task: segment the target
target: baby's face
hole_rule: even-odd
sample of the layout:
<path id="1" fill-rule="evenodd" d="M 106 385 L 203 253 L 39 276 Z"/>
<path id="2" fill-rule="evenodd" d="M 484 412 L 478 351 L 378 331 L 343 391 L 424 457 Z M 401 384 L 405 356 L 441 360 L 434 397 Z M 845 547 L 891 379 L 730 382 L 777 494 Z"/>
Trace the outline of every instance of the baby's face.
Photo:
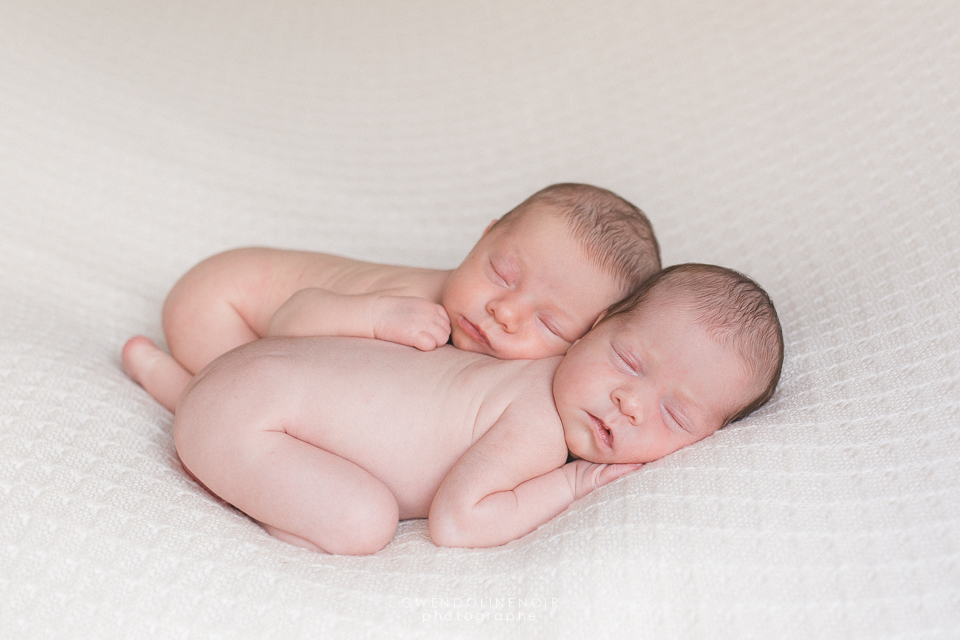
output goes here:
<path id="1" fill-rule="evenodd" d="M 613 275 L 592 262 L 576 240 L 568 233 L 566 223 L 555 213 L 531 211 L 511 224 L 489 230 L 446 282 L 441 301 L 450 316 L 453 344 L 460 349 L 487 354 L 503 359 L 535 359 L 564 354 L 573 343 L 588 331 L 600 313 L 624 294 Z"/>
<path id="2" fill-rule="evenodd" d="M 692 313 L 681 305 L 667 303 L 645 304 L 624 321 L 617 319 L 601 323 L 572 348 L 561 363 L 554 380 L 554 395 L 569 450 L 577 457 L 597 463 L 643 463 L 655 460 L 708 436 L 722 426 L 727 417 L 749 402 L 758 392 L 757 383 L 735 350 L 719 343 L 692 319 Z"/>

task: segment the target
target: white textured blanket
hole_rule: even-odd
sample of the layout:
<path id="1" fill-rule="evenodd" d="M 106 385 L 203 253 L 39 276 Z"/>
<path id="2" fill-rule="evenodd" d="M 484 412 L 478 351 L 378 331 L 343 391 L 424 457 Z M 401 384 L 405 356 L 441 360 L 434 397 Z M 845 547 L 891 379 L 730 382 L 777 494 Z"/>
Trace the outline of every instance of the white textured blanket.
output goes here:
<path id="1" fill-rule="evenodd" d="M 250 638 L 957 638 L 960 633 L 960 8 L 956 2 L 538 2 L 95 1 L 4 0 L 0 13 L 0 637 Z M 172 416 L 120 372 L 119 347 L 136 332 L 161 340 L 161 301 L 180 274 L 203 257 L 231 247 L 254 244 L 329 251 L 366 259 L 439 267 L 456 265 L 488 223 L 535 190 L 557 181 L 590 182 L 614 189 L 647 211 L 660 235 L 666 262 L 714 262 L 746 271 L 772 293 L 785 327 L 787 353 L 782 385 L 771 403 L 754 416 L 593 494 L 519 542 L 488 550 L 436 549 L 422 521 L 406 522 L 388 548 L 369 558 L 323 556 L 286 545 L 201 490 L 177 466 L 171 433 Z"/>

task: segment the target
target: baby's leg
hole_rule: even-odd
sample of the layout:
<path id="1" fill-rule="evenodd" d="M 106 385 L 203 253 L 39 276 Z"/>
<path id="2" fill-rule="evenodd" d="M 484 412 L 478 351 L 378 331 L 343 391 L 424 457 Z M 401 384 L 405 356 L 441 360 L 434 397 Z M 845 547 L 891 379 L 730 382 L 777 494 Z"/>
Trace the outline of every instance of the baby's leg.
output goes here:
<path id="1" fill-rule="evenodd" d="M 177 448 L 184 465 L 214 493 L 263 524 L 268 532 L 283 540 L 309 548 L 316 547 L 329 553 L 356 555 L 375 553 L 392 539 L 399 522 L 399 509 L 394 495 L 382 482 L 352 462 L 295 438 L 281 430 L 223 430 L 205 420 L 204 411 L 194 411 L 185 399 L 174 428 Z"/>
<path id="2" fill-rule="evenodd" d="M 187 371 L 194 374 L 221 355 L 241 345 L 257 340 L 263 336 L 252 328 L 236 308 L 226 298 L 213 299 L 219 292 L 211 292 L 211 298 L 205 299 L 198 296 L 185 301 L 176 287 L 168 297 L 163 309 L 163 328 L 172 355 Z"/>
<path id="3" fill-rule="evenodd" d="M 152 341 L 142 336 L 136 336 L 128 341 L 122 350 L 122 362 L 124 371 L 162 405 L 172 412 L 175 412 L 178 400 L 193 376 L 168 354 L 157 347 Z"/>
<path id="4" fill-rule="evenodd" d="M 188 271 L 174 286 L 166 298 L 162 312 L 163 329 L 172 356 L 190 373 L 195 374 L 219 356 L 239 346 L 264 337 L 273 311 L 284 301 L 284 292 L 265 275 L 270 273 L 269 265 L 258 259 L 257 253 L 244 250 L 233 250 L 208 258 Z"/>
<path id="5" fill-rule="evenodd" d="M 250 491 L 233 504 L 262 523 L 270 534 L 302 547 L 305 541 L 329 553 L 355 555 L 375 553 L 381 549 L 394 537 L 399 521 L 399 507 L 391 491 L 380 481 L 352 462 L 303 442 L 285 433 L 273 432 L 263 439 L 262 460 L 250 477 Z"/>

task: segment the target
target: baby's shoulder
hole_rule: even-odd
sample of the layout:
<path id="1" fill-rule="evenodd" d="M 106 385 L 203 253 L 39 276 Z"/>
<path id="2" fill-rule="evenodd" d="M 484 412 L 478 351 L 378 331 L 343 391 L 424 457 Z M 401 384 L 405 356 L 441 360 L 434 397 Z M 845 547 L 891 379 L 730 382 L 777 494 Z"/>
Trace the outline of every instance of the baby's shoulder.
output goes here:
<path id="1" fill-rule="evenodd" d="M 498 422 L 506 440 L 519 450 L 524 451 L 524 465 L 532 465 L 538 475 L 562 465 L 568 455 L 562 424 L 554 400 L 552 388 L 554 374 L 561 357 L 532 361 L 525 366 L 512 389 L 513 397 Z"/>
<path id="2" fill-rule="evenodd" d="M 540 415 L 548 415 L 556 412 L 552 396 L 552 371 L 556 369 L 537 361 L 499 360 L 488 356 L 461 351 L 451 346 L 446 346 L 436 350 L 457 359 L 456 375 L 449 376 L 451 390 L 470 389 L 472 398 L 478 401 L 478 437 L 500 420 L 502 416 L 523 411 Z"/>
<path id="3" fill-rule="evenodd" d="M 548 429 L 560 424 L 559 417 L 553 397 L 553 378 L 561 358 L 556 357 L 522 362 L 513 376 L 503 382 L 510 399 L 506 410 L 512 415 L 519 415 L 530 424 L 544 425 Z"/>

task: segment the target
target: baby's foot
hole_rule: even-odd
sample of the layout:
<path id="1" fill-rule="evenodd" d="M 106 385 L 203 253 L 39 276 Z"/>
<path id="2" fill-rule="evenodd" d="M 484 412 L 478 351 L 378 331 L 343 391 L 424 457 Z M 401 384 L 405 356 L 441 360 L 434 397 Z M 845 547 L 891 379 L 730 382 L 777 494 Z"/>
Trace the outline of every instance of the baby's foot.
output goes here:
<path id="1" fill-rule="evenodd" d="M 143 336 L 134 336 L 124 346 L 122 352 L 122 366 L 125 373 L 138 384 L 142 384 L 143 373 L 150 370 L 156 358 L 156 353 L 161 351 L 150 339 Z"/>
<path id="2" fill-rule="evenodd" d="M 126 343 L 122 351 L 122 368 L 128 376 L 143 387 L 153 397 L 170 411 L 175 411 L 180 395 L 193 376 L 171 356 L 157 347 L 151 340 L 143 336 L 135 336 Z"/>

